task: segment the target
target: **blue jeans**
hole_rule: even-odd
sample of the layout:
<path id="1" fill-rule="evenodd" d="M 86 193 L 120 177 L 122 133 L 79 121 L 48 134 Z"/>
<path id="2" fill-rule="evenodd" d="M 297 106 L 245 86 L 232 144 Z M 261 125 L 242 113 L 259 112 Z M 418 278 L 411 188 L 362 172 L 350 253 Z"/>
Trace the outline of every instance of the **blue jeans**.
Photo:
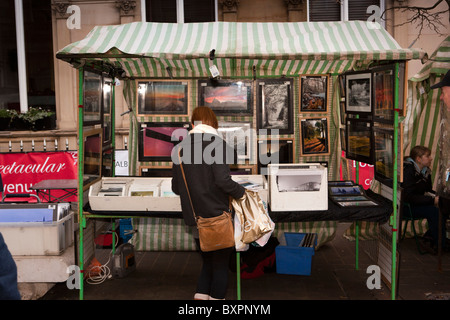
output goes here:
<path id="1" fill-rule="evenodd" d="M 0 300 L 21 300 L 20 294 L 18 290 L 17 283 L 17 268 L 11 254 L 8 249 L 3 237 L 0 232 Z"/>

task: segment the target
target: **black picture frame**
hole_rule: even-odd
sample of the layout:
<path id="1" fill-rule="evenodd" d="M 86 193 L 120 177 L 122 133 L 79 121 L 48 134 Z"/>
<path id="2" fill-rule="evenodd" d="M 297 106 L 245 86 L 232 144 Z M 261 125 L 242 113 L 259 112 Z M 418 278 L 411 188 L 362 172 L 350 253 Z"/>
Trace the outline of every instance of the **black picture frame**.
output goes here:
<path id="1" fill-rule="evenodd" d="M 328 103 L 328 86 L 329 76 L 325 75 L 304 75 L 300 77 L 300 112 L 317 113 L 326 113 L 328 109 L 327 107 Z"/>
<path id="2" fill-rule="evenodd" d="M 145 177 L 156 177 L 160 178 L 167 177 L 172 177 L 173 174 L 172 167 L 169 166 L 165 167 L 157 167 L 155 166 L 151 167 L 147 166 L 144 166 L 140 167 L 140 176 Z"/>
<path id="3" fill-rule="evenodd" d="M 252 121 L 218 121 L 219 128 L 217 130 L 222 139 L 237 151 L 238 161 L 243 160 L 251 160 L 252 156 L 253 145 L 253 141 L 256 140 L 252 127 Z"/>
<path id="4" fill-rule="evenodd" d="M 346 158 L 365 163 L 369 164 L 373 164 L 373 125 L 372 121 L 367 119 L 362 119 L 352 118 L 348 117 L 346 121 L 345 133 L 346 139 Z"/>
<path id="5" fill-rule="evenodd" d="M 345 128 L 339 128 L 340 136 L 341 150 L 345 152 L 347 148 L 346 144 L 347 140 L 346 137 Z"/>
<path id="6" fill-rule="evenodd" d="M 393 184 L 393 177 L 394 155 L 394 132 L 392 129 L 388 129 L 376 127 L 373 128 L 374 140 L 374 178 L 383 184 L 392 188 Z"/>
<path id="7" fill-rule="evenodd" d="M 206 106 L 211 108 L 217 116 L 228 115 L 253 115 L 253 97 L 252 82 L 247 80 L 218 80 L 211 79 L 207 80 L 198 80 L 198 106 Z"/>
<path id="8" fill-rule="evenodd" d="M 137 111 L 138 115 L 188 115 L 188 102 L 189 82 L 181 80 L 151 80 L 147 81 L 141 80 L 137 82 L 137 101 L 138 109 Z"/>
<path id="9" fill-rule="evenodd" d="M 372 69 L 373 103 L 373 120 L 382 123 L 388 123 L 392 124 L 394 122 L 395 104 L 394 98 L 395 86 L 395 64 L 391 64 L 382 66 Z M 398 82 L 399 80 L 398 101 L 398 106 L 397 106 L 400 116 L 404 116 L 405 78 L 405 63 L 399 63 Z"/>
<path id="10" fill-rule="evenodd" d="M 187 135 L 191 125 L 187 122 L 143 122 L 139 124 L 138 145 L 138 160 L 142 162 L 149 161 L 172 161 L 171 156 L 171 152 L 174 146 L 181 142 Z"/>
<path id="11" fill-rule="evenodd" d="M 301 152 L 300 151 L 300 156 L 330 155 L 329 127 L 329 122 L 327 117 L 306 117 L 300 119 Z"/>
<path id="12" fill-rule="evenodd" d="M 83 158 L 84 162 L 83 171 L 83 190 L 87 190 L 89 186 L 96 182 L 100 180 L 102 175 L 102 168 L 103 162 L 102 158 L 103 154 L 102 139 L 102 129 L 100 128 L 95 129 L 87 130 L 83 132 Z"/>
<path id="13" fill-rule="evenodd" d="M 346 93 L 345 97 L 346 107 L 345 111 L 348 113 L 358 114 L 364 116 L 372 116 L 372 75 L 370 71 L 365 71 L 363 72 L 353 72 L 345 74 L 345 87 Z"/>
<path id="14" fill-rule="evenodd" d="M 85 68 L 83 71 L 83 126 L 89 126 L 102 123 L 102 118 L 103 84 L 102 73 L 96 70 Z"/>
<path id="15" fill-rule="evenodd" d="M 113 82 L 113 78 L 103 77 L 103 87 L 102 108 L 103 126 L 102 124 L 103 130 L 103 146 L 107 148 L 112 145 L 112 102 Z"/>
<path id="16" fill-rule="evenodd" d="M 293 134 L 293 128 L 293 79 L 266 79 L 257 81 L 257 113 L 258 129 L 265 129 L 278 130 L 279 134 Z"/>
<path id="17" fill-rule="evenodd" d="M 294 139 L 262 139 L 257 141 L 258 163 L 258 172 L 261 174 L 267 174 L 267 165 L 270 163 L 294 163 Z M 272 157 L 277 160 L 274 162 L 272 162 Z"/>

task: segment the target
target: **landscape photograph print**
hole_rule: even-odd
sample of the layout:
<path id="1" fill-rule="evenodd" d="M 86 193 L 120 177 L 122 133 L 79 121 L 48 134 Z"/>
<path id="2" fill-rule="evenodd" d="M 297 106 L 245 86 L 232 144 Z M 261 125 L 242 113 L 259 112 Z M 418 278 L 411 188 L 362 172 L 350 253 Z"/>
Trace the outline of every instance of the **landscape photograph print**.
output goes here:
<path id="1" fill-rule="evenodd" d="M 300 112 L 327 112 L 327 94 L 328 76 L 301 76 L 301 99 Z"/>
<path id="2" fill-rule="evenodd" d="M 199 94 L 198 95 L 199 98 L 198 105 L 210 107 L 217 115 L 231 115 L 235 114 L 250 115 L 252 114 L 252 89 L 251 82 L 247 81 L 209 80 L 199 80 L 198 85 Z"/>
<path id="3" fill-rule="evenodd" d="M 304 118 L 300 120 L 301 131 L 301 151 L 302 155 L 320 155 L 329 154 L 329 148 L 328 126 L 328 122 L 327 118 Z"/>

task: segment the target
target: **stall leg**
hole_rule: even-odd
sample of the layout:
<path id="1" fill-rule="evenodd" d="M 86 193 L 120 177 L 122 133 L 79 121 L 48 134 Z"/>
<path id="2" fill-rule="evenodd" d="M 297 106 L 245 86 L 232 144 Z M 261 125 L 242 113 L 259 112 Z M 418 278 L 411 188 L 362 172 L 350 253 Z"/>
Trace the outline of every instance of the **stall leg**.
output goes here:
<path id="1" fill-rule="evenodd" d="M 355 263 L 355 269 L 358 270 L 359 270 L 359 243 L 360 225 L 360 221 L 356 221 L 355 224 L 355 254 L 356 258 Z"/>
<path id="2" fill-rule="evenodd" d="M 237 300 L 241 300 L 241 286 L 240 263 L 240 252 L 236 252 L 236 265 L 237 283 Z"/>

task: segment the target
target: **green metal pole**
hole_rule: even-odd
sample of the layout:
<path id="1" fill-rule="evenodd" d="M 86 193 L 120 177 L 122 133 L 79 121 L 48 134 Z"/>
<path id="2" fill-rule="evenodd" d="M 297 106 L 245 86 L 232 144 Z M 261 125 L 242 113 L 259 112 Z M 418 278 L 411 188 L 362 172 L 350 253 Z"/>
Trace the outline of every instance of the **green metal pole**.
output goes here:
<path id="1" fill-rule="evenodd" d="M 358 270 L 359 270 L 359 243 L 360 225 L 360 221 L 355 221 L 355 269 Z M 356 169 L 355 167 L 355 172 L 356 178 L 355 176 L 355 181 L 359 186 L 359 161 L 355 161 Z M 356 115 L 357 120 L 359 116 L 360 115 Z"/>
<path id="2" fill-rule="evenodd" d="M 397 264 L 396 260 L 397 246 L 397 189 L 398 149 L 398 137 L 399 117 L 398 113 L 399 83 L 399 62 L 395 63 L 394 81 L 395 85 L 394 96 L 394 142 L 393 177 L 393 219 L 391 223 L 392 227 L 392 268 L 391 278 L 392 276 L 391 285 L 391 297 L 394 301 L 396 297 L 396 276 L 397 272 L 396 268 Z"/>
<path id="3" fill-rule="evenodd" d="M 355 221 L 355 260 L 356 258 L 355 265 L 355 269 L 358 270 L 359 270 L 359 243 L 360 225 L 360 221 Z M 356 177 L 355 181 L 358 185 L 359 183 L 359 162 L 357 161 L 355 161 L 356 167 Z"/>
<path id="4" fill-rule="evenodd" d="M 115 82 L 113 77 L 112 86 L 112 97 L 111 116 L 111 124 L 112 136 L 111 134 L 112 142 L 112 176 L 115 177 L 115 145 L 116 147 L 115 138 Z"/>
<path id="5" fill-rule="evenodd" d="M 85 218 L 83 214 L 83 181 L 84 159 L 83 125 L 83 82 L 83 68 L 80 68 L 78 73 L 79 77 L 79 94 L 78 101 L 79 99 L 78 112 L 78 209 L 79 231 L 79 251 L 80 285 L 80 289 L 79 296 L 80 300 L 83 300 L 84 293 L 84 289 L 83 282 L 84 278 L 83 247 L 84 247 L 83 240 L 83 229 L 85 228 L 86 224 Z"/>
<path id="6" fill-rule="evenodd" d="M 111 117 L 111 131 L 112 147 L 111 156 L 112 164 L 111 162 L 112 170 L 112 176 L 115 177 L 115 84 L 114 77 L 111 85 L 112 87 L 112 94 Z M 115 219 L 113 219 L 112 224 L 112 253 L 114 256 L 116 247 L 115 244 L 115 236 L 116 238 L 115 229 Z"/>
<path id="7" fill-rule="evenodd" d="M 241 300 L 241 285 L 240 264 L 240 252 L 236 252 L 236 264 L 237 282 L 237 300 Z"/>

